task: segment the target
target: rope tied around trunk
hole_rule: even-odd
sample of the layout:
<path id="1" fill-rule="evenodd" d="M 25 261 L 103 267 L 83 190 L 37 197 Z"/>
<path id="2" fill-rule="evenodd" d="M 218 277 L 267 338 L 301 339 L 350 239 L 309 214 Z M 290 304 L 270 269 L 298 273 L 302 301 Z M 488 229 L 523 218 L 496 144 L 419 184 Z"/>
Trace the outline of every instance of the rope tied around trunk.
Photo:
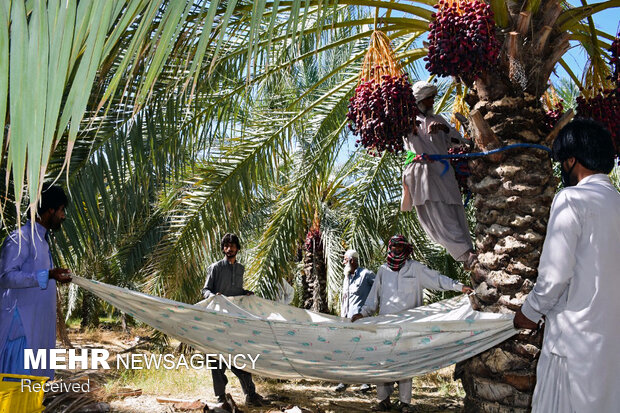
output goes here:
<path id="1" fill-rule="evenodd" d="M 449 169 L 450 165 L 449 159 L 461 159 L 476 158 L 490 155 L 512 149 L 523 148 L 541 149 L 551 154 L 551 149 L 543 145 L 538 144 L 520 143 L 518 144 L 514 144 L 492 150 L 472 153 L 452 154 L 429 154 L 423 153 L 419 155 L 412 151 L 407 151 L 404 166 L 416 162 L 433 162 L 437 161 L 443 164 L 444 168 L 440 176 L 444 176 Z M 459 167 L 455 166 L 454 169 L 457 175 L 469 176 L 469 172 L 464 170 L 463 166 Z M 460 189 L 466 194 L 466 198 L 464 205 L 466 208 L 471 198 L 471 191 L 467 189 Z"/>
<path id="2" fill-rule="evenodd" d="M 543 145 L 538 144 L 521 143 L 517 144 L 513 144 L 487 151 L 459 154 L 429 154 L 423 153 L 419 155 L 412 151 L 407 151 L 404 166 L 406 166 L 411 163 L 424 161 L 427 162 L 433 162 L 437 161 L 442 163 L 444 166 L 441 176 L 443 176 L 448 170 L 450 166 L 448 159 L 477 158 L 494 154 L 512 149 L 523 148 L 541 149 L 551 154 L 551 149 Z M 462 172 L 455 169 L 456 173 L 462 173 Z"/>

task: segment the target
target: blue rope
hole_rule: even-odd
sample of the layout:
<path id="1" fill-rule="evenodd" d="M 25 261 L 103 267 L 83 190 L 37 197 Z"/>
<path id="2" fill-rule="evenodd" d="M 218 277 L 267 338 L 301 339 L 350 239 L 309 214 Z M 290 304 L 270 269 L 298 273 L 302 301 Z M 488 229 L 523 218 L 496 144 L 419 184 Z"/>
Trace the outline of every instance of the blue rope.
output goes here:
<path id="1" fill-rule="evenodd" d="M 471 199 L 472 193 L 469 189 L 466 195 L 466 199 L 464 203 L 464 207 L 466 208 Z"/>
<path id="2" fill-rule="evenodd" d="M 551 154 L 551 149 L 543 145 L 537 144 L 520 143 L 518 144 L 514 144 L 499 148 L 488 151 L 472 153 L 458 154 L 444 154 L 446 155 L 438 154 L 422 154 L 422 156 L 428 156 L 432 160 L 452 159 L 457 158 L 467 158 L 480 157 L 490 155 L 501 152 L 511 149 L 518 148 L 532 148 L 544 150 Z"/>
<path id="3" fill-rule="evenodd" d="M 449 169 L 450 165 L 447 159 L 472 158 L 486 156 L 512 149 L 519 148 L 531 148 L 544 150 L 551 154 L 551 149 L 543 145 L 538 144 L 520 143 L 518 144 L 514 144 L 499 148 L 487 151 L 473 153 L 457 154 L 420 154 L 424 158 L 433 161 L 439 161 L 444 165 L 444 169 L 441 174 L 442 177 Z M 407 159 L 405 165 L 412 162 L 415 155 L 409 151 L 407 155 Z"/>

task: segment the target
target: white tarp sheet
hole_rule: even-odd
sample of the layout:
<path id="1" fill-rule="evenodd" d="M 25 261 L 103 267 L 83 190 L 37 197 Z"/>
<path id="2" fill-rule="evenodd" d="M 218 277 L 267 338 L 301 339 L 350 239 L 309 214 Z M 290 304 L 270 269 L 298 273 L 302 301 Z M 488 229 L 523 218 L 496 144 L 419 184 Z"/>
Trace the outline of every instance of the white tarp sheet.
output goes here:
<path id="1" fill-rule="evenodd" d="M 316 313 L 252 296 L 228 297 L 216 296 L 195 305 L 186 304 L 74 276 L 73 281 L 129 315 L 206 353 L 260 355 L 252 373 L 279 378 L 310 378 L 352 383 L 376 383 L 399 380 L 432 371 L 468 358 L 503 341 L 516 333 L 512 326 L 512 315 L 477 312 L 472 309 L 466 296 L 462 296 L 392 315 L 364 318 L 354 323 L 339 317 Z"/>

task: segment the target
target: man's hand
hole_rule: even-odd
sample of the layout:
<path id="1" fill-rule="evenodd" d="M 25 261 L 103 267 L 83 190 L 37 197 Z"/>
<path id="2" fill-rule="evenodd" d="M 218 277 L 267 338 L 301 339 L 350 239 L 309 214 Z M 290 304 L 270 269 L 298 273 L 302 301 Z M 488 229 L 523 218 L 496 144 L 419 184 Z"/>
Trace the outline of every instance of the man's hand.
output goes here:
<path id="1" fill-rule="evenodd" d="M 462 288 L 462 293 L 466 294 L 470 294 L 474 292 L 474 291 L 471 287 L 464 285 Z"/>
<path id="2" fill-rule="evenodd" d="M 363 318 L 363 315 L 360 313 L 353 315 L 351 319 L 351 322 L 354 322 L 359 319 Z"/>
<path id="3" fill-rule="evenodd" d="M 428 126 L 428 133 L 431 134 L 441 131 L 447 133 L 451 130 L 446 125 L 440 122 L 431 122 Z"/>
<path id="4" fill-rule="evenodd" d="M 517 329 L 524 329 L 537 330 L 539 326 L 533 321 L 529 319 L 522 313 L 521 309 L 518 309 L 513 320 L 513 326 Z"/>
<path id="5" fill-rule="evenodd" d="M 72 279 L 70 275 L 70 270 L 62 268 L 56 268 L 49 270 L 49 278 L 61 283 L 68 283 L 72 281 Z"/>

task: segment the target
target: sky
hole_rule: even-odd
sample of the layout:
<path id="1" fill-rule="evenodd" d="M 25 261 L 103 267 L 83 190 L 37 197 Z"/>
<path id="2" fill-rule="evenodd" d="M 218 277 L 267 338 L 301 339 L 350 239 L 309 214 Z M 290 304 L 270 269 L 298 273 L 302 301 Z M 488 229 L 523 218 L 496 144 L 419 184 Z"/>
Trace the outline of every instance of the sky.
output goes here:
<path id="1" fill-rule="evenodd" d="M 620 17 L 620 8 L 612 8 L 598 13 L 593 16 L 594 23 L 597 29 L 613 35 L 618 33 Z M 587 58 L 585 52 L 576 46 L 564 55 L 565 60 L 574 73 L 582 73 L 586 64 Z M 561 67 L 557 69 L 557 77 L 552 77 L 552 81 L 555 82 L 560 77 L 569 77 Z M 580 6 L 582 2 L 574 0 L 568 2 L 574 6 Z M 600 3 L 600 0 L 596 2 L 589 2 L 589 4 L 593 4 Z"/>

